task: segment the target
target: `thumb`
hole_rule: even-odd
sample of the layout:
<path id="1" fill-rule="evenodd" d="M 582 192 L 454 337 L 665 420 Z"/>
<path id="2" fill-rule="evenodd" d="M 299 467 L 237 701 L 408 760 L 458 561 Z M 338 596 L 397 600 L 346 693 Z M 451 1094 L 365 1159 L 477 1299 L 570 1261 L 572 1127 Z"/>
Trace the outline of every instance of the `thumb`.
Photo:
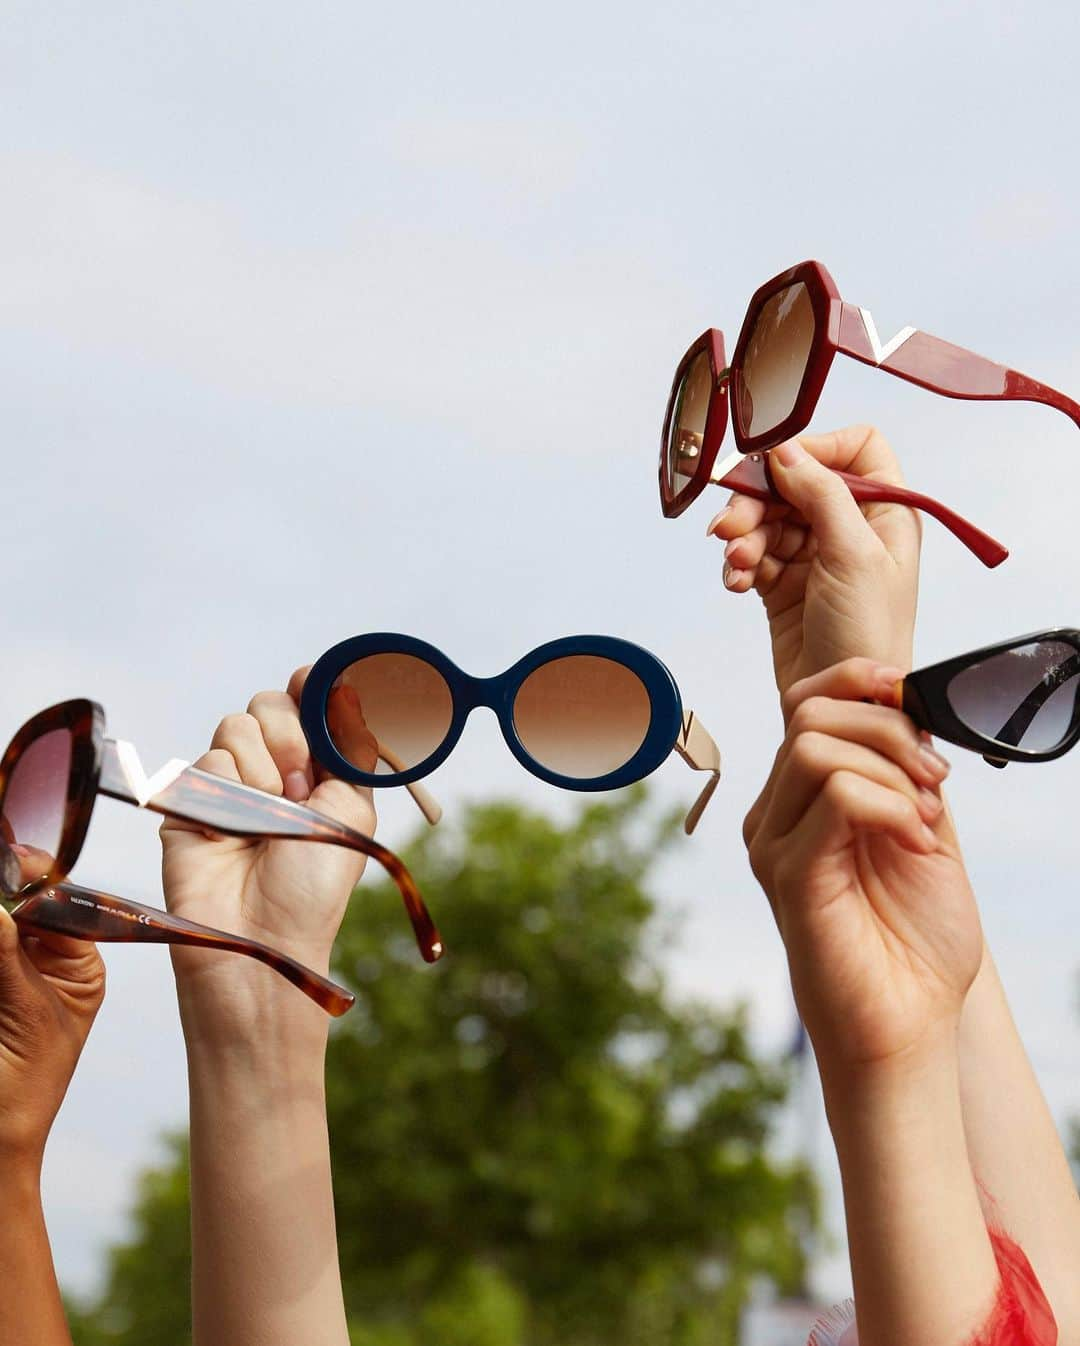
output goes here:
<path id="1" fill-rule="evenodd" d="M 799 511 L 810 525 L 822 563 L 851 563 L 865 556 L 868 544 L 880 549 L 881 544 L 867 522 L 846 484 L 838 475 L 817 461 L 796 438 L 773 449 L 768 457 L 774 484 L 783 497 Z"/>

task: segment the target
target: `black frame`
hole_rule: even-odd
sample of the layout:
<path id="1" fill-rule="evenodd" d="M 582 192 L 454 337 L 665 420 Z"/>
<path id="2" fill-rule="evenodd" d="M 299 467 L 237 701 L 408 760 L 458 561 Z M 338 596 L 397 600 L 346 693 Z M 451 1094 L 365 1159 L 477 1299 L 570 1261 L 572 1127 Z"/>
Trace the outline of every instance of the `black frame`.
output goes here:
<path id="1" fill-rule="evenodd" d="M 1053 642 L 1070 645 L 1077 654 L 1077 673 L 1080 673 L 1080 630 L 1073 628 L 1049 628 L 979 648 L 908 674 L 903 680 L 899 695 L 900 707 L 918 725 L 945 740 L 981 754 L 992 765 L 1003 766 L 1010 762 L 1037 762 L 1053 760 L 1067 753 L 1080 740 L 1080 695 L 1075 700 L 1068 730 L 1061 742 L 1049 750 L 1025 749 L 981 734 L 967 726 L 953 711 L 948 695 L 948 687 L 956 675 L 988 658 L 1028 644 Z M 1033 705 L 1032 712 L 1038 711 L 1039 705 Z M 1016 709 L 1023 710 L 1026 702 Z"/>

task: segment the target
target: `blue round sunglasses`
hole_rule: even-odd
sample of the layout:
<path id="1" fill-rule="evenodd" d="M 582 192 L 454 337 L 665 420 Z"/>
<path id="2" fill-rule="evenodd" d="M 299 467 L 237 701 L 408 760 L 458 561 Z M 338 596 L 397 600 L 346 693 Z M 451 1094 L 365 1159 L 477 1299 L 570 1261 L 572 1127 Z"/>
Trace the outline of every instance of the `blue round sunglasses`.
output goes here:
<path id="1" fill-rule="evenodd" d="M 473 708 L 486 705 L 495 713 L 507 746 L 523 767 L 544 781 L 569 790 L 596 791 L 622 787 L 651 774 L 674 750 L 693 768 L 711 774 L 684 822 L 687 834 L 693 831 L 721 776 L 719 748 L 692 711 L 685 710 L 675 679 L 657 656 L 630 642 L 609 636 L 585 635 L 567 637 L 538 646 L 499 676 L 479 679 L 460 670 L 441 650 L 417 638 L 397 633 L 370 633 L 349 638 L 326 651 L 313 666 L 304 685 L 300 706 L 301 722 L 313 755 L 333 776 L 374 787 L 406 785 L 429 822 L 437 822 L 442 810 L 417 781 L 436 769 L 452 751 Z"/>

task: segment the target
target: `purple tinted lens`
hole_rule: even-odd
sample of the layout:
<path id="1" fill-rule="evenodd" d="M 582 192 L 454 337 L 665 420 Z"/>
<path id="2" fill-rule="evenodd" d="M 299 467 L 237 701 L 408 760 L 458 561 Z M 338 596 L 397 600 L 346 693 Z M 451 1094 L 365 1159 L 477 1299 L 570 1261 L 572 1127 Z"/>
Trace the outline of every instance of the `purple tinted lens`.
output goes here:
<path id="1" fill-rule="evenodd" d="M 27 746 L 19 757 L 9 777 L 1 807 L 3 839 L 19 863 L 19 888 L 48 874 L 59 851 L 64 825 L 72 761 L 72 735 L 69 729 L 55 729 L 42 735 Z M 5 890 L 14 878 L 14 867 L 7 863 L 2 867 Z"/>
<path id="2" fill-rule="evenodd" d="M 1058 747 L 1068 735 L 1080 682 L 1080 654 L 1072 645 L 1059 641 L 1035 641 L 989 657 L 956 675 L 949 684 L 946 695 L 954 712 L 963 723 L 980 734 L 999 743 L 1043 753 Z"/>

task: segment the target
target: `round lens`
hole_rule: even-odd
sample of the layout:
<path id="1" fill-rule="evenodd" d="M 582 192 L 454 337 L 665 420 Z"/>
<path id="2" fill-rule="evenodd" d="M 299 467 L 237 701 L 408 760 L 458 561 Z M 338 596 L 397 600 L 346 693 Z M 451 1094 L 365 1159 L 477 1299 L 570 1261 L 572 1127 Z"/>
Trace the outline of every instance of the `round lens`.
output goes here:
<path id="1" fill-rule="evenodd" d="M 947 698 L 954 712 L 964 724 L 985 737 L 1006 745 L 1045 753 L 1057 747 L 1067 736 L 1080 686 L 1080 653 L 1069 644 L 1058 641 L 1035 641 L 989 657 L 954 676 L 947 687 Z"/>
<path id="2" fill-rule="evenodd" d="M 622 664 L 608 658 L 589 655 L 569 655 L 541 665 L 522 682 L 514 702 L 513 714 L 516 731 L 526 751 L 548 770 L 578 780 L 595 779 L 611 773 L 629 761 L 643 744 L 651 721 L 651 704 L 647 689 L 637 674 Z"/>
<path id="3" fill-rule="evenodd" d="M 815 318 L 809 293 L 804 283 L 799 282 L 773 294 L 761 308 L 750 335 L 735 383 L 735 411 L 743 438 L 755 438 L 776 429 L 792 414 L 807 367 L 815 335 Z"/>
<path id="4" fill-rule="evenodd" d="M 713 379 L 708 353 L 702 350 L 692 360 L 678 385 L 671 412 L 665 456 L 665 473 L 671 498 L 679 494 L 687 484 L 697 469 L 703 449 L 706 421 L 713 384 Z"/>
<path id="5" fill-rule="evenodd" d="M 4 860 L 0 868 L 3 896 L 11 897 L 28 883 L 45 877 L 51 869 L 59 852 L 64 828 L 72 761 L 72 733 L 67 728 L 48 731 L 34 740 L 23 750 L 10 774 L 0 807 Z"/>
<path id="6" fill-rule="evenodd" d="M 363 657 L 347 667 L 328 696 L 326 719 L 331 740 L 343 757 L 358 769 L 374 774 L 397 774 L 423 762 L 439 747 L 448 733 L 453 713 L 452 693 L 442 674 L 426 660 L 406 653 L 381 653 Z"/>

